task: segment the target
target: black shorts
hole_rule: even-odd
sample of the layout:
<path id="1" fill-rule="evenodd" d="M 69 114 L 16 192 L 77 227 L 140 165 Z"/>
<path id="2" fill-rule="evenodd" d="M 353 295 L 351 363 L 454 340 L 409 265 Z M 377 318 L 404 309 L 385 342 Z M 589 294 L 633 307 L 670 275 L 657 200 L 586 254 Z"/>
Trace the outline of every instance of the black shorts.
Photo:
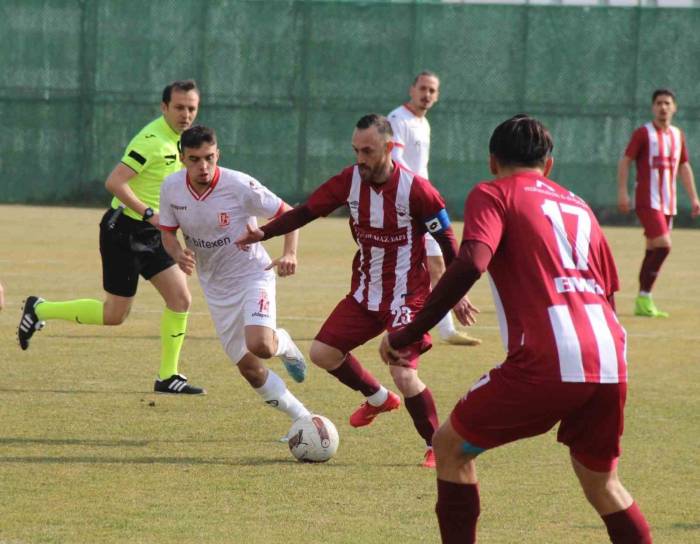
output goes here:
<path id="1" fill-rule="evenodd" d="M 174 261 L 167 253 L 162 244 L 160 231 L 148 222 L 133 219 L 114 209 L 109 208 L 100 222 L 100 251 L 102 259 L 103 279 L 103 288 L 109 293 L 124 297 L 133 297 L 136 293 L 140 274 L 147 280 L 160 272 L 174 265 Z"/>

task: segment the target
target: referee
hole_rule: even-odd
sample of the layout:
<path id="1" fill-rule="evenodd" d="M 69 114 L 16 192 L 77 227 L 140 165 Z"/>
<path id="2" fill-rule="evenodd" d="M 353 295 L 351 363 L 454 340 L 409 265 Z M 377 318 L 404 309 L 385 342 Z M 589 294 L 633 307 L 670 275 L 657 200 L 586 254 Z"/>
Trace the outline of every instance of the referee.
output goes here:
<path id="1" fill-rule="evenodd" d="M 166 305 L 161 321 L 161 355 L 159 375 L 154 385 L 155 392 L 177 394 L 205 394 L 204 389 L 189 384 L 185 376 L 178 374 L 179 355 L 184 338 L 191 299 L 184 274 L 164 250 L 158 228 L 160 185 L 166 177 L 182 168 L 177 147 L 180 134 L 191 126 L 197 114 L 200 98 L 198 88 L 193 80 L 174 81 L 163 90 L 161 107 L 162 115 L 147 125 L 131 140 L 122 158 L 106 180 L 105 186 L 114 197 L 100 224 L 100 249 L 106 298 L 104 302 L 92 299 L 82 299 L 58 302 L 51 302 L 31 295 L 25 300 L 17 336 L 21 347 L 25 351 L 34 332 L 42 328 L 46 320 L 61 319 L 81 324 L 118 325 L 124 322 L 131 308 L 140 275 L 151 282 L 161 295 Z"/>

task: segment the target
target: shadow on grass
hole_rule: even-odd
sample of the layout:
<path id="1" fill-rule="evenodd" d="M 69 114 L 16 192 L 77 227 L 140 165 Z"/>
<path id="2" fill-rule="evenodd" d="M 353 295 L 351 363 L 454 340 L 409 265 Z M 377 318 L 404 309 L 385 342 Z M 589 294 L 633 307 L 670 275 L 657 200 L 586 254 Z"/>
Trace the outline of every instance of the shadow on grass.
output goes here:
<path id="1" fill-rule="evenodd" d="M 93 334 L 89 335 L 69 334 L 46 334 L 42 333 L 42 338 L 58 339 L 63 340 L 80 340 L 102 338 L 136 340 L 160 340 L 160 335 L 143 335 L 127 334 L 123 335 L 111 334 Z M 214 335 L 200 336 L 193 336 L 188 334 L 186 337 L 186 342 L 207 341 L 219 341 L 218 337 Z M 315 337 L 307 337 L 293 336 L 294 341 L 312 341 Z"/>
<path id="2" fill-rule="evenodd" d="M 67 390 L 59 389 L 26 389 L 0 388 L 0 393 L 40 393 L 63 394 L 92 394 L 111 395 L 116 394 L 120 395 L 124 394 L 133 395 L 156 395 L 152 390 L 147 391 L 131 390 L 117 390 L 103 389 L 91 390 L 71 389 Z M 200 397 L 203 395 L 179 395 L 178 398 Z"/>
<path id="3" fill-rule="evenodd" d="M 299 465 L 299 462 L 291 458 L 274 458 L 252 457 L 236 459 L 210 459 L 191 457 L 129 457 L 125 458 L 113 457 L 101 457 L 79 456 L 72 457 L 60 456 L 14 456 L 12 457 L 0 457 L 0 464 L 12 464 L 16 463 L 35 464 L 94 464 L 99 465 L 110 464 L 133 465 L 191 465 L 214 466 L 254 466 L 277 465 Z M 329 464 L 323 466 L 347 469 L 347 465 L 333 462 L 335 463 Z"/>

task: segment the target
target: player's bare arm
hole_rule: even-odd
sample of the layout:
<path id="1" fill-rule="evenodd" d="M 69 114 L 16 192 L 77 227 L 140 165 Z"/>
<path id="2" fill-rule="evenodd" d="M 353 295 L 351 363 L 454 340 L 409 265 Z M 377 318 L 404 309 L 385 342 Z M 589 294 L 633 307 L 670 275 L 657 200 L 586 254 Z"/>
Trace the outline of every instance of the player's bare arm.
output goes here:
<path id="1" fill-rule="evenodd" d="M 239 237 L 234 243 L 239 249 L 243 251 L 247 251 L 250 249 L 250 245 L 259 242 L 263 240 L 264 234 L 262 230 L 256 227 L 253 227 L 247 223 L 246 228 L 246 232 Z"/>
<path id="2" fill-rule="evenodd" d="M 617 179 L 618 185 L 618 210 L 624 214 L 629 213 L 630 209 L 630 199 L 628 191 L 628 182 L 630 165 L 633 159 L 625 155 L 623 155 L 618 163 Z"/>
<path id="3" fill-rule="evenodd" d="M 679 175 L 683 186 L 690 199 L 691 205 L 691 217 L 696 217 L 700 215 L 700 200 L 699 200 L 695 183 L 694 174 L 689 162 L 684 162 L 679 167 Z"/>
<path id="4" fill-rule="evenodd" d="M 266 269 L 277 268 L 277 272 L 280 277 L 292 275 L 296 272 L 297 262 L 297 252 L 299 233 L 298 229 L 284 235 L 283 253 L 281 257 L 274 259 Z M 294 209 L 286 203 L 282 204 L 282 213 Z"/>
<path id="5" fill-rule="evenodd" d="M 452 227 L 448 226 L 443 230 L 432 234 L 440 246 L 444 257 L 446 266 L 450 265 L 454 259 L 457 253 L 457 246 Z M 466 294 L 453 306 L 453 310 L 460 323 L 465 326 L 470 326 L 476 324 L 476 315 L 480 311 L 471 302 Z"/>
<path id="6" fill-rule="evenodd" d="M 183 248 L 174 231 L 162 230 L 161 235 L 163 246 L 169 255 L 175 260 L 179 267 L 186 275 L 190 276 L 194 271 L 196 264 L 195 256 L 193 251 L 187 248 Z"/>
<path id="7" fill-rule="evenodd" d="M 138 215 L 143 216 L 146 210 L 149 206 L 143 203 L 135 194 L 128 184 L 131 179 L 136 176 L 136 172 L 122 163 L 118 163 L 108 177 L 105 183 L 106 189 L 115 196 L 130 209 L 137 213 Z M 159 214 L 156 213 L 147 221 L 157 228 L 159 224 Z"/>

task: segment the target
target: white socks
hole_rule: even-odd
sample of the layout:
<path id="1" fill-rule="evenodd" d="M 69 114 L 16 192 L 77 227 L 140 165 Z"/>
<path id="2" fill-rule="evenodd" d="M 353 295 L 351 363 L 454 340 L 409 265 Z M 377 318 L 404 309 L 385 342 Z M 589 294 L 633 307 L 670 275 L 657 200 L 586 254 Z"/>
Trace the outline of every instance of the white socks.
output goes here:
<path id="1" fill-rule="evenodd" d="M 254 388 L 255 392 L 259 394 L 268 405 L 281 411 L 288 415 L 291 420 L 310 414 L 309 410 L 288 390 L 284 381 L 272 370 L 268 369 L 268 376 L 266 382 L 259 388 Z"/>
<path id="2" fill-rule="evenodd" d="M 290 348 L 294 345 L 292 340 L 288 332 L 283 329 L 279 328 L 275 330 L 278 342 L 277 350 L 274 356 L 279 356 L 284 354 L 288 352 Z"/>
<path id="3" fill-rule="evenodd" d="M 450 311 L 439 321 L 438 326 L 440 337 L 444 340 L 448 338 L 453 335 L 456 331 L 451 311 Z"/>
<path id="4" fill-rule="evenodd" d="M 388 396 L 388 391 L 384 386 L 380 386 L 380 388 L 377 392 L 366 398 L 367 402 L 371 405 L 377 407 L 382 405 L 387 400 Z"/>

